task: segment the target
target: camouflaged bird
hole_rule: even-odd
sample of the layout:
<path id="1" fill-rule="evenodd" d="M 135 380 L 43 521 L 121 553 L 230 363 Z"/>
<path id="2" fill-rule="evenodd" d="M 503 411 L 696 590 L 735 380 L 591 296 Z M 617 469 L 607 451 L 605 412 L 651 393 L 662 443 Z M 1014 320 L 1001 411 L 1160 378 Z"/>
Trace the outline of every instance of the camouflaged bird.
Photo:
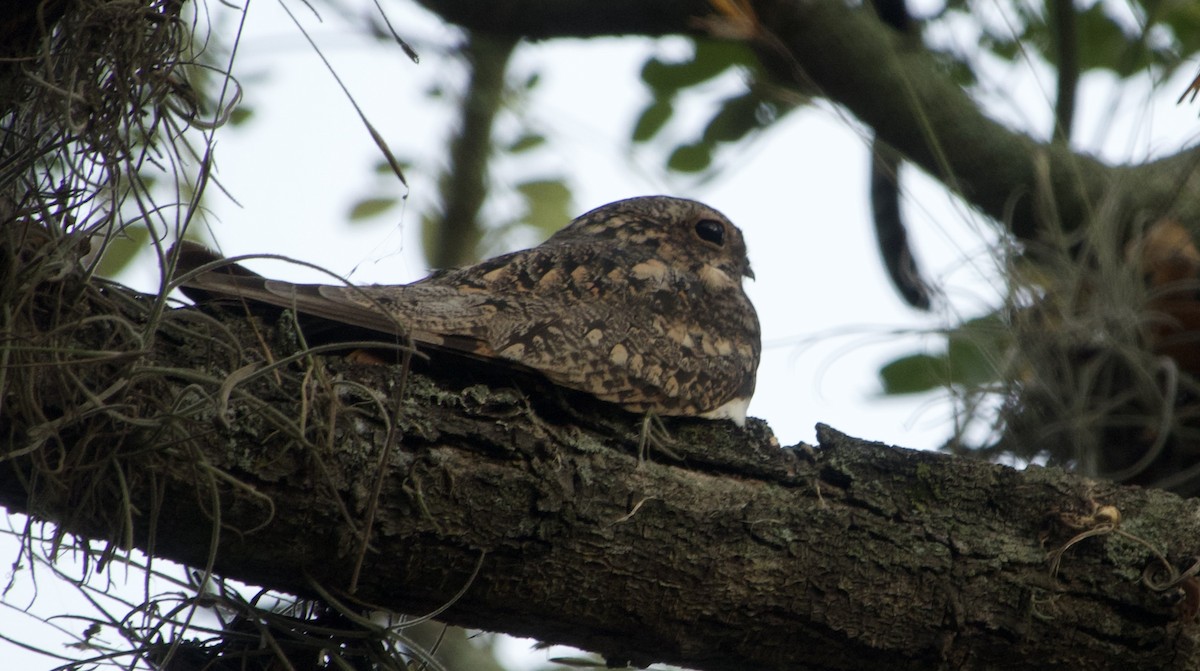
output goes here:
<path id="1" fill-rule="evenodd" d="M 413 284 L 360 286 L 300 285 L 267 279 L 239 267 L 204 271 L 182 283 L 183 288 L 204 294 L 242 298 L 349 325 L 412 338 L 418 344 L 526 366 L 558 385 L 585 392 L 635 412 L 732 420 L 741 427 L 754 389 L 761 348 L 760 327 L 754 308 L 743 290 L 743 277 L 753 277 L 741 231 L 717 211 L 696 201 L 653 195 L 614 202 L 584 214 L 534 248 L 499 256 L 467 267 L 438 272 Z M 185 271 L 215 257 L 194 254 L 199 246 L 191 245 L 192 262 L 185 248 L 180 264 Z"/>

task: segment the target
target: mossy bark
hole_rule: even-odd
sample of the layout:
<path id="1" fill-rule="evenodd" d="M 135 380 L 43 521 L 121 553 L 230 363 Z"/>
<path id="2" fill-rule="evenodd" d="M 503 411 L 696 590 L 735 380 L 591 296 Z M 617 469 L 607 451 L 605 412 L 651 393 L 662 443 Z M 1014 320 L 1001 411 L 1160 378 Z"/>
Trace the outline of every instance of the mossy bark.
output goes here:
<path id="1" fill-rule="evenodd" d="M 188 308 L 166 312 L 141 350 L 123 357 L 116 349 L 123 334 L 137 333 L 149 299 L 116 289 L 66 288 L 69 279 L 44 284 L 42 296 L 77 296 L 65 314 L 88 328 L 10 323 L 5 407 L 1 420 L 0 503 L 90 537 L 107 539 L 251 583 L 311 596 L 320 588 L 345 599 L 372 518 L 353 597 L 397 611 L 421 614 L 455 600 L 439 617 L 451 623 L 568 643 L 640 665 L 662 660 L 702 669 L 1004 668 L 1191 668 L 1196 665 L 1194 579 L 1162 589 L 1159 554 L 1181 572 L 1193 562 L 1200 525 L 1195 503 L 1163 493 L 1084 480 L 1053 469 L 1025 470 L 862 442 L 822 426 L 817 447 L 780 448 L 766 425 L 683 420 L 665 422 L 670 438 L 640 457 L 641 418 L 527 378 L 507 385 L 504 371 L 484 371 L 481 385 L 467 362 L 439 363 L 407 377 L 399 365 L 360 365 L 339 355 L 289 357 L 296 346 L 286 316 L 275 324 L 233 313 L 208 317 Z M 1047 556 L 1088 530 L 1098 534 L 1070 544 L 1053 574 Z M 1103 506 L 1118 509 L 1124 518 L 1114 532 Z M 50 337 L 56 354 L 35 345 Z"/>

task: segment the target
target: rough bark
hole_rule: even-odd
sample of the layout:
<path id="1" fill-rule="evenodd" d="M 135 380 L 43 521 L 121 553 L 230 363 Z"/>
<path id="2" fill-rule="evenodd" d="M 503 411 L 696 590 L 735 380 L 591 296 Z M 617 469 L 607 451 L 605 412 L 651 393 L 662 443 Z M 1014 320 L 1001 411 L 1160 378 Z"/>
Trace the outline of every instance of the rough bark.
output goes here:
<path id="1" fill-rule="evenodd" d="M 344 590 L 354 581 L 356 598 L 404 612 L 429 611 L 462 594 L 440 617 L 450 622 L 579 645 L 621 662 L 670 661 L 701 669 L 1004 668 L 1194 668 L 1199 585 L 1190 574 L 1200 522 L 1195 503 L 1166 494 L 1093 482 L 1048 468 L 1025 471 L 857 441 L 823 428 L 818 447 L 782 449 L 761 422 L 741 432 L 722 422 L 669 421 L 671 442 L 638 459 L 639 418 L 529 379 L 443 360 L 407 380 L 399 366 L 357 365 L 338 355 L 286 358 L 300 347 L 286 320 L 261 324 L 236 313 L 211 317 L 186 309 L 159 314 L 161 299 L 83 283 L 56 259 L 37 275 L 24 272 L 40 252 L 0 247 L 0 505 L 56 523 L 66 530 L 198 566 L 210 565 L 225 576 L 300 594 Z M 1031 165 L 1044 156 L 1060 217 L 1085 219 L 1093 197 L 1110 184 L 1133 184 L 1124 205 L 1135 212 L 1160 207 L 1164 189 L 1137 181 L 1170 174 L 1172 188 L 1189 180 L 1195 157 L 1188 152 L 1142 168 L 1112 168 L 1039 145 L 983 119 L 960 91 L 934 76 L 928 55 L 900 51 L 866 15 L 835 1 L 761 3 L 759 16 L 810 78 L 934 173 L 954 176 L 963 192 L 994 215 L 1014 204 L 1013 227 L 1037 222 L 1034 194 L 1044 183 Z M 697 3 L 611 3 L 581 15 L 591 33 L 686 30 Z M 537 7 L 505 3 L 488 9 L 493 26 L 535 20 Z M 949 157 L 920 145 L 931 136 L 959 151 Z M 568 22 L 569 2 L 542 20 Z M 366 531 L 371 541 L 353 580 Z M 1057 572 L 1046 558 L 1063 548 Z M 897 105 L 915 95 L 925 108 Z"/>
<path id="2" fill-rule="evenodd" d="M 1166 494 L 1093 482 L 1052 469 L 1024 470 L 858 441 L 822 427 L 817 447 L 780 448 L 760 421 L 740 431 L 727 422 L 671 421 L 669 447 L 638 460 L 639 418 L 526 378 L 514 389 L 505 372 L 438 365 L 404 382 L 400 366 L 359 365 L 337 355 L 304 357 L 282 366 L 247 369 L 245 363 L 289 355 L 288 320 L 262 324 L 237 313 L 208 318 L 191 309 L 169 311 L 134 357 L 110 351 L 119 335 L 142 328 L 151 300 L 111 287 L 101 293 L 68 280 L 47 282 L 39 291 L 41 334 L 9 329 L 7 381 L 1 424 L 0 505 L 61 524 L 67 530 L 116 542 L 271 588 L 311 595 L 315 583 L 336 594 L 349 584 L 377 474 L 383 480 L 379 504 L 355 597 L 401 612 L 430 611 L 466 591 L 440 618 L 452 623 L 569 643 L 638 665 L 662 660 L 701 669 L 1010 668 L 1195 668 L 1195 579 L 1165 589 L 1148 586 L 1142 572 L 1159 569 L 1158 551 L 1180 572 L 1193 563 L 1200 526 L 1195 503 Z M 1046 555 L 1084 530 L 1107 529 L 1101 506 L 1112 506 L 1125 516 L 1119 530 L 1080 540 L 1066 551 L 1055 576 Z M 92 399 L 68 408 L 62 381 L 84 380 Z M 25 409 L 14 394 L 38 395 L 41 416 Z M 42 337 L 55 337 L 57 354 L 36 347 Z M 387 426 L 400 428 L 390 449 Z"/>

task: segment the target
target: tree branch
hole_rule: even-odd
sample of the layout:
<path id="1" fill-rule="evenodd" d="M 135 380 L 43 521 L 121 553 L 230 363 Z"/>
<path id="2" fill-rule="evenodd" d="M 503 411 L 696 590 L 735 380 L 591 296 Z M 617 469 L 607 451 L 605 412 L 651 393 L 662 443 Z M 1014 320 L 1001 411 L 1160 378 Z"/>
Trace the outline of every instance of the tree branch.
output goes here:
<path id="1" fill-rule="evenodd" d="M 488 171 L 493 146 L 492 128 L 505 91 L 507 68 L 517 41 L 506 38 L 497 39 L 486 34 L 472 33 L 461 49 L 470 71 L 461 102 L 459 122 L 448 144 L 448 164 L 438 179 L 440 217 L 423 221 L 426 255 L 432 267 L 437 269 L 454 268 L 479 259 L 478 243 L 483 236 L 483 226 L 479 216 L 490 182 Z"/>
<path id="2" fill-rule="evenodd" d="M 856 441 L 824 427 L 818 449 L 780 449 L 761 421 L 742 431 L 725 422 L 671 420 L 669 449 L 638 459 L 639 418 L 533 379 L 512 388 L 506 371 L 432 366 L 406 383 L 398 366 L 356 365 L 339 356 L 286 358 L 295 346 L 288 320 L 264 324 L 236 313 L 211 318 L 191 309 L 170 310 L 159 325 L 145 323 L 148 299 L 114 287 L 98 290 L 71 279 L 44 283 L 34 304 L 8 313 L 5 406 L 1 418 L 0 505 L 56 522 L 69 532 L 111 540 L 255 584 L 310 596 L 317 585 L 337 596 L 347 583 L 376 476 L 385 479 L 356 598 L 403 612 L 428 612 L 463 594 L 440 618 L 448 622 L 576 645 L 636 664 L 664 661 L 705 669 L 993 668 L 1187 668 L 1195 663 L 1193 601 L 1176 602 L 1195 582 L 1155 590 L 1142 582 L 1143 571 L 1159 568 L 1158 552 L 1182 572 L 1193 559 L 1200 523 L 1191 504 L 1165 493 L 1093 482 L 1048 468 L 1020 472 L 1000 466 Z M 1067 546 L 1074 534 L 1105 529 L 1100 504 L 1123 512 L 1122 533 L 1100 533 L 1068 547 L 1056 577 L 1048 568 L 1047 550 Z M 401 439 L 382 474 L 373 467 L 393 425 Z M 149 332 L 140 351 L 117 349 L 118 339 Z M 394 394 L 404 394 L 400 414 L 392 416 Z"/>
<path id="3" fill-rule="evenodd" d="M 1173 211 L 1188 221 L 1200 214 L 1200 200 L 1180 190 L 1180 183 L 1196 184 L 1197 150 L 1186 151 L 1173 166 L 1180 170 L 1168 175 L 1146 167 L 1128 166 L 1112 167 L 1060 145 L 1038 142 L 985 117 L 973 100 L 944 74 L 927 50 L 900 39 L 866 11 L 834 0 L 803 2 L 776 0 L 759 4 L 764 27 L 782 42 L 803 72 L 827 96 L 848 108 L 895 148 L 987 214 L 1004 223 L 1021 239 L 1035 239 L 1046 227 L 1070 229 L 1090 223 L 1103 204 L 1110 204 L 1132 219 L 1146 221 Z"/>
<path id="4" fill-rule="evenodd" d="M 662 35 L 682 32 L 688 17 L 702 16 L 712 11 L 712 6 L 705 0 L 613 0 L 606 2 L 591 0 L 506 0 L 490 3 L 481 3 L 459 0 L 416 0 L 422 5 L 449 21 L 472 29 L 535 39 L 562 37 L 590 37 L 629 34 Z"/>
<path id="5" fill-rule="evenodd" d="M 1182 669 L 1196 667 L 1195 625 L 1200 589 L 1191 571 L 1200 524 L 1192 503 L 1164 493 L 1093 482 L 1048 468 L 1026 471 L 856 441 L 823 427 L 817 449 L 779 449 L 761 421 L 742 431 L 721 422 L 669 420 L 671 441 L 639 459 L 640 418 L 509 371 L 435 359 L 412 378 L 397 366 L 366 366 L 306 351 L 292 322 L 161 308 L 163 299 L 79 279 L 69 251 L 79 240 L 60 241 L 44 229 L 6 222 L 0 255 L 0 505 L 51 521 L 67 531 L 217 571 L 228 577 L 307 596 L 323 592 L 404 612 L 430 611 L 453 601 L 441 619 L 600 650 L 613 661 L 670 661 L 701 669 L 1006 668 Z M 831 1 L 761 4 L 763 22 L 818 85 L 877 127 L 890 142 L 945 176 L 989 211 L 1013 204 L 1013 227 L 1044 222 L 1051 201 L 1060 217 L 1085 216 L 1107 185 L 1134 188 L 1120 197 L 1128 211 L 1195 205 L 1163 197 L 1189 185 L 1196 157 L 1188 152 L 1144 167 L 1111 168 L 1013 134 L 980 116 L 961 92 L 936 77 L 927 54 L 902 51 L 866 14 Z M 687 25 L 693 4 L 637 4 L 646 26 Z M 344 595 L 365 540 L 369 541 L 354 595 Z M 493 5 L 490 19 L 534 20 Z M 587 15 L 598 21 L 631 5 L 617 3 Z"/>
<path id="6" fill-rule="evenodd" d="M 764 37 L 764 59 L 782 80 L 816 90 L 853 112 L 891 146 L 1021 238 L 1035 240 L 1046 227 L 1069 230 L 1090 223 L 1095 213 L 1111 207 L 1133 221 L 1153 220 L 1170 213 L 1185 221 L 1200 220 L 1200 150 L 1191 149 L 1149 166 L 1109 166 L 1063 146 L 1034 140 L 985 117 L 972 99 L 946 75 L 941 65 L 920 45 L 890 32 L 868 9 L 838 0 L 759 0 L 755 5 Z M 713 14 L 711 5 L 687 2 L 619 3 L 508 1 L 488 5 L 487 11 L 453 0 L 420 0 L 447 19 L 477 29 L 544 38 L 604 34 L 694 32 L 698 25 L 696 18 Z"/>

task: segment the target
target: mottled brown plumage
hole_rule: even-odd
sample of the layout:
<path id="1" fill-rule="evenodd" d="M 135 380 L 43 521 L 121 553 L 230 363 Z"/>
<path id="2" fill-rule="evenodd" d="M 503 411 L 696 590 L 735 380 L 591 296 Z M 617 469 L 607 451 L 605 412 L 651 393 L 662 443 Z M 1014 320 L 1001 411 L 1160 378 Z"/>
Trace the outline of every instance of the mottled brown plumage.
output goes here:
<path id="1" fill-rule="evenodd" d="M 299 285 L 266 279 L 239 268 L 203 272 L 182 285 L 194 293 L 244 298 L 359 327 L 410 336 L 419 344 L 510 362 L 535 370 L 556 384 L 586 392 L 635 412 L 731 419 L 741 426 L 754 388 L 761 347 L 759 320 L 742 287 L 743 276 L 752 276 L 741 232 L 720 213 L 696 201 L 654 195 L 615 202 L 582 215 L 537 247 L 496 257 L 468 267 L 440 272 L 413 284 L 392 286 Z M 180 258 L 184 271 L 207 258 L 193 247 Z"/>

